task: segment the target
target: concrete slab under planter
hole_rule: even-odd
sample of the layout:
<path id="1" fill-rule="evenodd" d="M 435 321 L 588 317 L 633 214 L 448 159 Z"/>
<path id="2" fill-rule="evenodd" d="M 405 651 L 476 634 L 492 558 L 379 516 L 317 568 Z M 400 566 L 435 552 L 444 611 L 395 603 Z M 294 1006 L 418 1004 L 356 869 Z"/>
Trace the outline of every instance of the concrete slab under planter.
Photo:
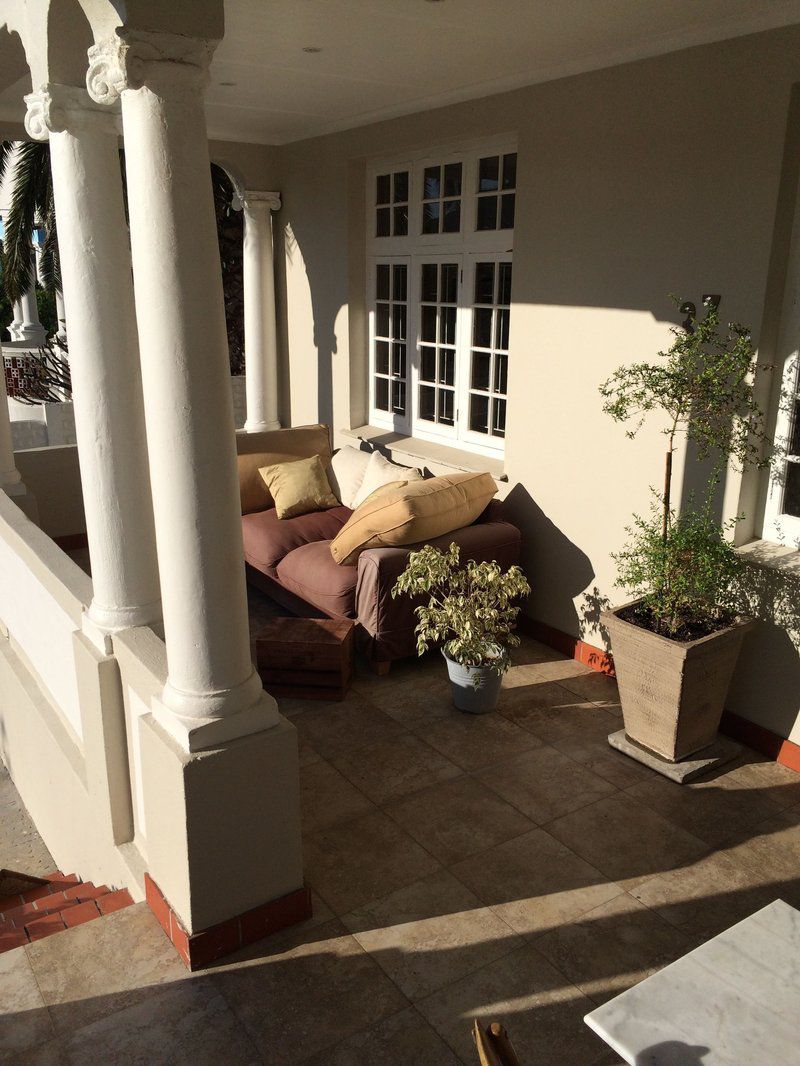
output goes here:
<path id="1" fill-rule="evenodd" d="M 680 784 L 685 784 L 734 759 L 741 751 L 741 745 L 719 735 L 714 743 L 691 756 L 677 762 L 672 762 L 646 749 L 628 737 L 623 729 L 609 735 L 608 740 L 610 746 L 673 781 Z"/>

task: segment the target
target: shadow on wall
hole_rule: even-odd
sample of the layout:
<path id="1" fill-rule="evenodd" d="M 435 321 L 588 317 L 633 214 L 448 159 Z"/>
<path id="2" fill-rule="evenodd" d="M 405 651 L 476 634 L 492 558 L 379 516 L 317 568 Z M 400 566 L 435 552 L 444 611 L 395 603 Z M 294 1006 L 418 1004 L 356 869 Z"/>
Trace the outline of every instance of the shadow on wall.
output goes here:
<path id="1" fill-rule="evenodd" d="M 538 620 L 546 615 L 537 605 L 542 602 L 548 604 L 547 621 L 567 633 L 579 633 L 581 621 L 574 601 L 590 583 L 595 575 L 589 557 L 566 536 L 542 510 L 522 484 L 516 484 L 503 500 L 504 516 L 524 532 L 520 562 L 530 581 L 532 592 L 525 606 L 525 613 Z"/>

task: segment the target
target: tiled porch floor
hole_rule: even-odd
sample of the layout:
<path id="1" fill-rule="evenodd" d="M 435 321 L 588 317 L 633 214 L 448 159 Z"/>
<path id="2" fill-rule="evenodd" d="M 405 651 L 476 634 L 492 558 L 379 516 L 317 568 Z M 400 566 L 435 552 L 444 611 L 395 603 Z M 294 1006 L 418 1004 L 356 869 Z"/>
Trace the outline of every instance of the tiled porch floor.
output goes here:
<path id="1" fill-rule="evenodd" d="M 682 789 L 610 750 L 605 739 L 621 722 L 614 683 L 532 641 L 526 640 L 506 681 L 499 714 L 470 717 L 452 710 L 440 657 L 399 665 L 384 679 L 361 670 L 348 699 L 340 705 L 284 700 L 281 707 L 298 728 L 301 746 L 305 868 L 315 899 L 315 916 L 304 926 L 279 934 L 202 973 L 189 976 L 144 904 L 0 957 L 0 1059 L 27 1064 L 76 1063 L 90 1057 L 112 1063 L 311 1063 L 321 1066 L 476 1064 L 469 1029 L 475 1015 L 504 1021 L 525 1066 L 587 1066 L 618 1061 L 581 1021 L 587 1010 L 777 897 L 800 905 L 800 776 L 750 753 L 724 773 Z M 254 629 L 270 607 L 256 598 L 250 612 Z"/>

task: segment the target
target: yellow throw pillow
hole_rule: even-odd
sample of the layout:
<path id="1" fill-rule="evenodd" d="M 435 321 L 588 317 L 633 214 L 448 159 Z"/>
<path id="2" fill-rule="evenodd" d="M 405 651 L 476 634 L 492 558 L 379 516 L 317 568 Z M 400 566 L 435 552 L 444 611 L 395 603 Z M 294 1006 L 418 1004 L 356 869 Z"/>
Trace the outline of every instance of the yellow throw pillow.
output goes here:
<path id="1" fill-rule="evenodd" d="M 342 565 L 354 565 L 362 551 L 370 548 L 424 543 L 473 523 L 480 515 L 496 493 L 498 487 L 489 473 L 457 473 L 411 483 L 387 492 L 374 493 L 356 510 L 331 543 L 331 552 L 335 561 Z"/>
<path id="2" fill-rule="evenodd" d="M 315 511 L 328 509 L 339 505 L 339 501 L 332 491 L 323 463 L 318 454 L 308 458 L 262 467 L 259 471 L 275 503 L 276 512 L 279 519 L 289 518 Z"/>
<path id="3" fill-rule="evenodd" d="M 267 486 L 259 472 L 262 467 L 320 455 L 327 470 L 331 457 L 330 434 L 327 426 L 319 424 L 256 433 L 238 434 L 237 439 L 241 513 L 245 514 L 264 510 L 272 506 L 273 501 Z"/>

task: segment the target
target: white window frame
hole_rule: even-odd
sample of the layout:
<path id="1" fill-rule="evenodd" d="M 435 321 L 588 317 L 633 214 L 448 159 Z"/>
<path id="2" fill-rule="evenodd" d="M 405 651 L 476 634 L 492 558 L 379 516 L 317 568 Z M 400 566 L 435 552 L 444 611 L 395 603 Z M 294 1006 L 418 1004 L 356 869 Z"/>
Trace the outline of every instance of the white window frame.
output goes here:
<path id="1" fill-rule="evenodd" d="M 800 518 L 783 513 L 783 501 L 785 490 L 785 475 L 790 459 L 780 458 L 766 474 L 769 478 L 763 534 L 764 539 L 800 549 Z M 782 456 L 787 452 L 792 435 L 794 414 L 794 397 L 800 395 L 800 346 L 796 346 L 784 365 L 781 387 L 781 397 L 776 423 L 775 444 Z M 800 457 L 793 457 L 799 461 Z"/>
<path id="2" fill-rule="evenodd" d="M 454 445 L 495 458 L 504 453 L 505 439 L 468 430 L 468 405 L 472 316 L 471 311 L 475 261 L 513 261 L 513 229 L 477 231 L 478 161 L 485 156 L 517 152 L 516 139 L 507 135 L 483 141 L 445 145 L 435 151 L 431 149 L 377 161 L 366 169 L 366 228 L 368 333 L 369 423 L 411 435 L 423 440 Z M 456 423 L 452 428 L 418 418 L 419 358 L 419 297 L 422 262 L 460 262 L 456 339 L 456 382 L 455 389 Z M 402 419 L 375 408 L 375 268 L 378 263 L 407 262 L 408 270 L 406 416 Z M 461 226 L 459 233 L 422 234 L 422 187 L 425 167 L 457 162 L 462 163 Z M 409 215 L 407 236 L 375 237 L 376 214 L 375 193 L 377 176 L 406 169 L 409 173 Z"/>

